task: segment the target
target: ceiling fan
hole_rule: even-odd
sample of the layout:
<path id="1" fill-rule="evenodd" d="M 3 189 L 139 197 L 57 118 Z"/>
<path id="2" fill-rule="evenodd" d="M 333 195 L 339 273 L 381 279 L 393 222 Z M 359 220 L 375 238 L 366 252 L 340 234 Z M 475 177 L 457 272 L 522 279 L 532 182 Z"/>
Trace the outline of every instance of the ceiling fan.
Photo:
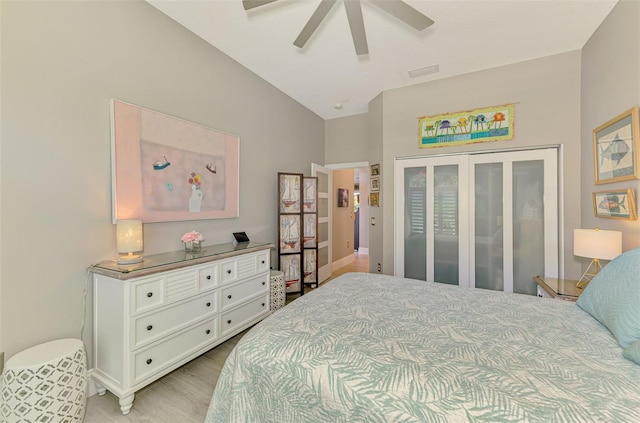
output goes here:
<path id="1" fill-rule="evenodd" d="M 368 0 L 373 4 L 418 30 L 422 30 L 435 23 L 434 21 L 401 0 Z M 363 55 L 368 54 L 368 48 L 361 7 L 360 0 L 343 0 L 352 36 L 357 55 Z M 293 44 L 299 48 L 303 47 L 337 1 L 338 0 L 321 0 L 319 5 L 306 24 L 296 39 Z M 244 9 L 248 10 L 277 1 L 278 0 L 243 0 Z"/>

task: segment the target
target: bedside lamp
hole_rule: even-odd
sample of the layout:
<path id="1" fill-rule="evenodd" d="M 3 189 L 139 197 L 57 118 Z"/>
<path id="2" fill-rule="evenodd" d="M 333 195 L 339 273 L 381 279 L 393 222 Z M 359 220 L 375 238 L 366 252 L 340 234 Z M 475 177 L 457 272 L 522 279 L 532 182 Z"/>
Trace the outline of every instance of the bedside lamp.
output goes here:
<path id="1" fill-rule="evenodd" d="M 622 232 L 618 231 L 601 230 L 597 229 L 574 229 L 574 255 L 593 259 L 591 263 L 578 282 L 577 287 L 584 288 L 601 269 L 600 259 L 610 260 L 621 254 L 622 246 Z"/>
<path id="2" fill-rule="evenodd" d="M 123 254 L 117 261 L 118 264 L 132 264 L 142 262 L 142 256 L 133 254 L 134 252 L 143 251 L 143 231 L 142 220 L 136 219 L 129 219 L 127 220 L 118 220 L 116 224 L 117 251 L 119 254 Z"/>

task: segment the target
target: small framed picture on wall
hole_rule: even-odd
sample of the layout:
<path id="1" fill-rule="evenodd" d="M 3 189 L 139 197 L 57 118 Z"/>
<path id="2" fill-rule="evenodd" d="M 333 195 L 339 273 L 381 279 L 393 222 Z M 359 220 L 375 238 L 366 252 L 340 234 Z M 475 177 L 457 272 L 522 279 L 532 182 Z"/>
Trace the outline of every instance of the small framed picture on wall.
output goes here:
<path id="1" fill-rule="evenodd" d="M 375 191 L 379 191 L 380 189 L 380 178 L 378 177 L 374 177 L 376 178 L 371 178 L 370 182 L 371 182 L 370 190 L 373 192 Z"/>
<path id="2" fill-rule="evenodd" d="M 637 220 L 636 202 L 634 190 L 630 189 L 625 189 L 595 192 L 592 194 L 594 213 L 595 217 L 604 218 L 630 220 Z"/>
<path id="3" fill-rule="evenodd" d="M 600 184 L 615 182 L 640 178 L 640 159 L 639 155 L 640 143 L 638 107 L 637 106 L 617 116 L 593 130 L 593 145 L 594 161 L 595 183 Z"/>
<path id="4" fill-rule="evenodd" d="M 349 203 L 349 190 L 340 188 L 338 189 L 338 193 L 337 206 L 340 207 L 348 207 Z"/>
<path id="5" fill-rule="evenodd" d="M 380 164 L 375 164 L 370 166 L 370 172 L 371 176 L 379 176 L 380 174 Z"/>

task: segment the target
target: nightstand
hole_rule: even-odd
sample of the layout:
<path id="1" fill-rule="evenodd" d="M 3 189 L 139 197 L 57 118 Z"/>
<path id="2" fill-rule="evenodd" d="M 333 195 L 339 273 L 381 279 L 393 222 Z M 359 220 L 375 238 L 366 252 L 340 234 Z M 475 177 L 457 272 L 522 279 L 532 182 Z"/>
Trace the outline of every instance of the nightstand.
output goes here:
<path id="1" fill-rule="evenodd" d="M 537 295 L 540 297 L 559 299 L 567 301 L 575 302 L 584 289 L 576 287 L 578 280 L 551 278 L 552 277 L 535 276 L 534 280 L 537 284 Z"/>

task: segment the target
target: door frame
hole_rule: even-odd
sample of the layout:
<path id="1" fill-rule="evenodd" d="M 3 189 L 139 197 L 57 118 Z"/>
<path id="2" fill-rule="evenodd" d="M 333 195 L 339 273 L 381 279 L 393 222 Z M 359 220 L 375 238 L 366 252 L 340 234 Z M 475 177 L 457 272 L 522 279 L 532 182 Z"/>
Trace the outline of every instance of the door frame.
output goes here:
<path id="1" fill-rule="evenodd" d="M 317 177 L 319 173 L 327 175 L 328 192 L 321 192 L 318 185 L 317 198 L 318 196 L 318 203 L 317 207 L 318 213 L 317 229 L 318 239 L 317 245 L 318 251 L 318 256 L 321 248 L 327 248 L 327 264 L 321 267 L 318 262 L 317 279 L 318 285 L 330 277 L 332 273 L 332 196 L 330 195 L 332 190 L 332 170 L 324 166 L 312 162 L 311 167 L 311 177 Z M 320 216 L 319 201 L 322 198 L 327 198 L 327 217 Z M 319 228 L 322 223 L 327 223 L 327 240 L 320 242 L 319 237 Z"/>

